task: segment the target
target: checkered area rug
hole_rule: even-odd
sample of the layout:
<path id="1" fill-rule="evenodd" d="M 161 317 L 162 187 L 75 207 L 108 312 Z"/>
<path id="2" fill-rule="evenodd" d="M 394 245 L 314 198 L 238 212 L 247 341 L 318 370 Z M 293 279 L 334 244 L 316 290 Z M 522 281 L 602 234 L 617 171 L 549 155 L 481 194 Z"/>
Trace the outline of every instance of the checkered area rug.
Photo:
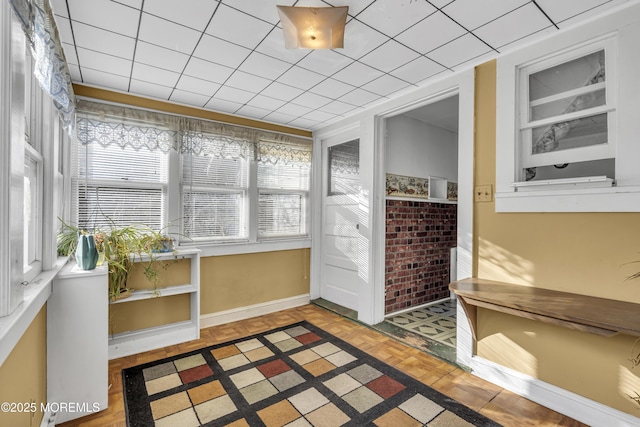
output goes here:
<path id="1" fill-rule="evenodd" d="M 253 336 L 123 370 L 125 404 L 128 426 L 291 426 L 360 426 L 371 425 L 396 427 L 405 426 L 499 426 L 492 421 L 307 322 L 303 322 Z"/>

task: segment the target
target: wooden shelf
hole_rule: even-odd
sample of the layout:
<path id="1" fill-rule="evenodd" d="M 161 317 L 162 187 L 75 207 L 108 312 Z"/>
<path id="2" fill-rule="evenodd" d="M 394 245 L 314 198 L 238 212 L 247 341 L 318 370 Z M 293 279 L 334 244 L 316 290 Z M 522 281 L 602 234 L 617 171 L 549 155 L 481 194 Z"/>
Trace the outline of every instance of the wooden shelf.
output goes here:
<path id="1" fill-rule="evenodd" d="M 184 284 L 186 285 L 181 285 L 159 288 L 155 290 L 133 290 L 128 297 L 109 302 L 111 304 L 115 304 L 154 298 L 176 295 L 193 293 L 198 291 L 198 287 L 193 284 Z"/>
<path id="2" fill-rule="evenodd" d="M 450 289 L 459 299 L 470 324 L 473 336 L 477 341 L 477 307 L 493 310 L 516 316 L 540 321 L 572 329 L 604 336 L 610 336 L 620 333 L 640 337 L 640 318 L 637 314 L 640 310 L 640 304 L 544 289 L 480 279 L 465 279 L 450 283 Z"/>

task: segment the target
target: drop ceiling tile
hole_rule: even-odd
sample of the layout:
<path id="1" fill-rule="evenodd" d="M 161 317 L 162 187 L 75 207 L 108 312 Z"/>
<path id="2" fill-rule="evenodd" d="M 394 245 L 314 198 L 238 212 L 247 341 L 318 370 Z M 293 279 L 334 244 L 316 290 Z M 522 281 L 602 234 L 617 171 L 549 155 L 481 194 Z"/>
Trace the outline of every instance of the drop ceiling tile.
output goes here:
<path id="1" fill-rule="evenodd" d="M 207 104 L 211 96 L 208 96 L 196 93 L 175 89 L 168 100 L 186 105 L 201 107 Z"/>
<path id="2" fill-rule="evenodd" d="M 256 93 L 260 92 L 270 84 L 270 80 L 251 74 L 240 71 L 235 71 L 224 84 L 229 86 L 237 88 Z"/>
<path id="3" fill-rule="evenodd" d="M 299 128 L 300 129 L 309 129 L 311 130 L 315 128 L 319 128 L 322 123 L 317 121 L 306 118 L 305 118 L 300 117 L 295 119 L 288 123 L 288 125 Z"/>
<path id="4" fill-rule="evenodd" d="M 470 60 L 491 51 L 490 47 L 485 44 L 469 33 L 429 53 L 428 57 L 441 64 L 449 68 L 453 68 L 457 65 Z"/>
<path id="5" fill-rule="evenodd" d="M 353 105 L 348 104 L 338 101 L 333 101 L 319 108 L 319 110 L 333 114 L 338 115 L 344 115 L 355 108 Z"/>
<path id="6" fill-rule="evenodd" d="M 372 28 L 354 19 L 346 23 L 344 41 L 344 47 L 336 51 L 353 59 L 357 59 L 370 52 L 385 42 L 390 38 Z"/>
<path id="7" fill-rule="evenodd" d="M 173 50 L 188 54 L 192 53 L 200 37 L 200 33 L 194 30 L 167 20 L 156 17 L 147 13 L 143 13 L 140 24 L 139 39 L 154 44 Z"/>
<path id="8" fill-rule="evenodd" d="M 229 101 L 238 103 L 242 105 L 244 104 L 254 97 L 255 93 L 227 86 L 223 86 L 215 93 L 214 98 Z"/>
<path id="9" fill-rule="evenodd" d="M 210 110 L 232 114 L 233 114 L 243 105 L 240 103 L 216 98 L 212 98 L 207 104 L 205 108 Z"/>
<path id="10" fill-rule="evenodd" d="M 132 79 L 131 82 L 129 91 L 132 93 L 139 94 L 150 97 L 163 100 L 167 100 L 172 92 L 172 88 L 143 81 Z"/>
<path id="11" fill-rule="evenodd" d="M 237 68 L 248 56 L 252 52 L 248 49 L 208 35 L 204 34 L 197 47 L 194 52 L 194 56 L 206 60 L 233 68 Z"/>
<path id="12" fill-rule="evenodd" d="M 82 82 L 82 80 L 79 66 L 75 64 L 68 64 L 68 67 L 69 71 L 72 81 L 77 82 Z"/>
<path id="13" fill-rule="evenodd" d="M 131 74 L 132 65 L 132 61 L 93 51 L 82 48 L 78 48 L 77 54 L 78 53 L 79 64 L 83 69 L 85 67 L 103 71 L 104 72 L 123 76 L 128 78 Z"/>
<path id="14" fill-rule="evenodd" d="M 277 82 L 273 82 L 260 93 L 267 96 L 285 101 L 290 101 L 298 96 L 304 92 L 303 90 L 287 85 Z"/>
<path id="15" fill-rule="evenodd" d="M 357 19 L 378 30 L 390 37 L 394 37 L 408 27 L 420 21 L 436 11 L 432 5 L 425 1 L 415 1 L 381 0 L 377 0 L 358 15 Z"/>
<path id="16" fill-rule="evenodd" d="M 73 64 L 78 65 L 78 61 L 75 48 L 73 44 L 62 43 L 65 58 L 68 64 Z"/>
<path id="17" fill-rule="evenodd" d="M 180 76 L 180 74 L 169 71 L 153 67 L 136 62 L 133 66 L 133 70 L 131 75 L 133 79 L 158 85 L 166 86 L 172 88 L 175 86 Z"/>
<path id="18" fill-rule="evenodd" d="M 277 112 L 297 117 L 301 116 L 313 110 L 307 107 L 295 104 L 290 103 L 286 104 L 278 109 Z"/>
<path id="19" fill-rule="evenodd" d="M 288 70 L 291 66 L 291 64 L 263 54 L 253 51 L 240 66 L 239 69 L 240 70 L 266 78 L 275 79 Z"/>
<path id="20" fill-rule="evenodd" d="M 278 78 L 278 82 L 299 88 L 305 90 L 307 90 L 325 79 L 325 77 L 317 73 L 295 66 L 294 66 Z"/>
<path id="21" fill-rule="evenodd" d="M 321 107 L 333 101 L 329 98 L 319 95 L 307 92 L 298 97 L 292 101 L 293 104 L 300 105 L 312 109 L 316 109 Z"/>
<path id="22" fill-rule="evenodd" d="M 348 15 L 355 16 L 359 14 L 373 2 L 373 0 L 350 0 L 347 2 L 343 2 L 348 4 L 349 9 L 348 10 Z M 335 4 L 335 6 L 339 6 L 339 4 Z"/>
<path id="23" fill-rule="evenodd" d="M 306 119 L 308 119 L 319 122 L 325 122 L 329 120 L 334 119 L 337 115 L 317 110 L 308 113 L 302 116 L 301 118 Z"/>
<path id="24" fill-rule="evenodd" d="M 144 12 L 155 15 L 156 16 L 203 32 L 219 2 L 216 0 L 180 0 L 179 3 L 172 1 L 146 1 L 144 4 Z"/>
<path id="25" fill-rule="evenodd" d="M 395 77 L 385 74 L 377 79 L 363 86 L 361 88 L 383 96 L 388 96 L 395 92 L 407 87 L 410 86 L 408 83 Z"/>
<path id="26" fill-rule="evenodd" d="M 529 2 L 529 0 L 457 0 L 442 8 L 444 12 L 462 25 L 468 30 L 472 30 L 493 20 Z"/>
<path id="27" fill-rule="evenodd" d="M 119 4 L 120 3 L 136 9 L 141 10 L 142 8 L 142 1 L 144 0 L 117 0 Z"/>
<path id="28" fill-rule="evenodd" d="M 225 0 L 223 4 L 244 12 L 255 17 L 275 25 L 279 21 L 279 17 L 275 3 L 276 2 L 268 1 L 248 2 L 247 0 Z M 292 0 L 286 1 L 278 1 L 278 4 L 285 5 L 291 5 L 295 2 Z"/>
<path id="29" fill-rule="evenodd" d="M 284 39 L 282 31 L 280 28 L 276 28 L 270 32 L 262 42 L 257 46 L 256 50 L 259 52 L 278 59 L 294 64 L 296 63 L 310 53 L 310 51 L 306 49 L 286 49 L 284 46 Z"/>
<path id="30" fill-rule="evenodd" d="M 247 101 L 247 105 L 260 108 L 271 111 L 276 110 L 285 104 L 287 102 L 262 95 L 257 95 L 248 102 Z"/>
<path id="31" fill-rule="evenodd" d="M 282 113 L 276 111 L 269 114 L 263 118 L 265 120 L 269 122 L 285 124 L 286 124 L 297 117 Z"/>
<path id="32" fill-rule="evenodd" d="M 360 86 L 377 78 L 384 74 L 380 71 L 372 68 L 367 65 L 357 62 L 355 62 L 350 65 L 333 76 L 334 79 L 356 86 Z"/>
<path id="33" fill-rule="evenodd" d="M 498 48 L 524 37 L 538 32 L 549 27 L 555 28 L 548 20 L 538 9 L 535 5 L 529 3 L 475 30 L 475 34 L 494 48 Z M 510 28 L 512 31 L 504 31 L 505 28 Z"/>
<path id="34" fill-rule="evenodd" d="M 176 86 L 176 89 L 180 90 L 199 94 L 207 96 L 208 98 L 212 96 L 221 86 L 220 84 L 209 81 L 196 78 L 183 74 L 180 78 Z"/>
<path id="35" fill-rule="evenodd" d="M 73 37 L 73 33 L 71 28 L 71 24 L 69 19 L 61 17 L 56 17 L 55 20 L 58 30 L 59 36 L 61 43 L 66 43 L 72 45 L 74 41 Z"/>
<path id="36" fill-rule="evenodd" d="M 359 61 L 379 70 L 386 72 L 388 72 L 405 64 L 419 57 L 418 53 L 393 40 L 390 40 L 368 54 L 362 57 Z"/>
<path id="37" fill-rule="evenodd" d="M 51 6 L 53 10 L 54 15 L 61 17 L 63 17 L 68 18 L 68 14 L 66 0 L 51 0 Z M 56 24 L 58 20 L 56 18 Z"/>
<path id="38" fill-rule="evenodd" d="M 560 2 L 553 0 L 538 0 L 538 3 L 542 9 L 546 12 L 553 21 L 558 24 L 575 16 L 583 13 L 587 14 L 587 12 L 598 12 L 599 6 L 606 4 L 607 7 L 617 4 L 624 3 L 624 1 L 615 1 L 613 2 L 605 0 L 564 0 Z"/>
<path id="39" fill-rule="evenodd" d="M 206 33 L 213 36 L 223 39 L 227 39 L 233 43 L 241 45 L 250 49 L 254 49 L 273 27 L 273 25 L 258 19 L 242 12 L 221 4 L 218 8 L 207 28 Z M 245 31 L 238 31 L 238 29 L 248 29 Z M 228 36 L 233 33 L 233 37 Z"/>
<path id="40" fill-rule="evenodd" d="M 83 23 L 130 37 L 136 37 L 138 30 L 138 24 L 140 17 L 140 12 L 131 8 L 109 0 L 94 0 L 89 2 L 85 0 L 68 0 L 69 14 L 72 21 L 77 21 Z"/>
<path id="41" fill-rule="evenodd" d="M 357 88 L 352 91 L 339 98 L 340 101 L 356 106 L 365 106 L 368 104 L 378 101 L 381 97 L 381 96 L 365 90 Z"/>
<path id="42" fill-rule="evenodd" d="M 441 8 L 451 3 L 456 0 L 429 0 L 431 4 L 437 7 L 437 8 Z"/>
<path id="43" fill-rule="evenodd" d="M 410 83 L 415 84 L 443 71 L 447 69 L 439 64 L 425 57 L 420 57 L 415 60 L 389 73 L 394 76 Z"/>
<path id="44" fill-rule="evenodd" d="M 189 76 L 222 84 L 227 80 L 229 76 L 233 73 L 234 69 L 229 67 L 203 60 L 195 57 L 191 57 L 183 73 Z"/>
<path id="45" fill-rule="evenodd" d="M 189 59 L 188 55 L 144 42 L 145 41 L 139 41 L 136 47 L 135 58 L 136 62 L 138 62 L 172 71 L 181 73 L 184 69 Z"/>
<path id="46" fill-rule="evenodd" d="M 420 53 L 424 54 L 448 42 L 461 36 L 467 32 L 464 28 L 441 12 L 437 12 L 407 30 L 396 37 L 398 41 L 415 50 Z"/>
<path id="47" fill-rule="evenodd" d="M 123 58 L 128 59 L 133 59 L 133 55 L 135 44 L 135 39 L 103 30 L 77 22 L 73 24 L 76 43 L 77 47 L 82 47 Z"/>
<path id="48" fill-rule="evenodd" d="M 124 92 L 128 91 L 129 85 L 129 78 L 103 72 L 104 71 L 90 69 L 82 69 L 82 83 L 86 84 Z"/>
<path id="49" fill-rule="evenodd" d="M 341 50 L 331 50 L 320 49 L 316 50 L 313 50 L 305 57 L 296 64 L 301 67 L 327 76 L 330 76 L 353 62 L 353 59 L 338 53 Z"/>
<path id="50" fill-rule="evenodd" d="M 355 87 L 351 85 L 330 78 L 321 82 L 317 85 L 310 89 L 311 92 L 329 97 L 329 98 L 336 99 L 353 90 Z"/>
<path id="51" fill-rule="evenodd" d="M 258 119 L 262 119 L 265 116 L 271 112 L 265 109 L 260 108 L 249 105 L 244 105 L 236 111 L 236 114 L 241 116 Z"/>

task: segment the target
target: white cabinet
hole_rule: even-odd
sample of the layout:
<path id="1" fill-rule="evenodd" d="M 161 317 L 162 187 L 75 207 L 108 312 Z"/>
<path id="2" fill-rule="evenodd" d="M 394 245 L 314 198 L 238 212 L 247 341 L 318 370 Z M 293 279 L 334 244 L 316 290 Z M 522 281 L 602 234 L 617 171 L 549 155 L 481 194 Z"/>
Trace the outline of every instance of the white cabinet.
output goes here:
<path id="1" fill-rule="evenodd" d="M 53 280 L 52 293 L 47 303 L 47 400 L 52 406 L 52 410 L 57 412 L 56 423 L 60 423 L 87 415 L 107 408 L 108 402 L 108 275 L 106 265 L 87 271 L 79 269 L 75 262 L 69 262 Z M 71 403 L 73 407 L 67 405 Z"/>
<path id="2" fill-rule="evenodd" d="M 200 338 L 200 249 L 178 249 L 177 251 L 169 253 L 154 254 L 154 259 L 161 261 L 176 259 L 190 258 L 190 282 L 165 288 L 161 287 L 156 290 L 135 290 L 129 297 L 111 302 L 111 304 L 124 304 L 135 301 L 184 294 L 190 294 L 190 320 L 123 333 L 114 334 L 109 337 L 108 353 L 109 359 L 117 358 L 188 341 Z M 136 257 L 136 262 L 141 260 Z"/>

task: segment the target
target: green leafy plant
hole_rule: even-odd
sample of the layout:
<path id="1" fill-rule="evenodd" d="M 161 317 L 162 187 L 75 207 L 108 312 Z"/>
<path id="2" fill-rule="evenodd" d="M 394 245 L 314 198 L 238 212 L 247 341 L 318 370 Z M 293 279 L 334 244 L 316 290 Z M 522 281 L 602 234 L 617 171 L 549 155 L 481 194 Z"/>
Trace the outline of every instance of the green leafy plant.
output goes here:
<path id="1" fill-rule="evenodd" d="M 159 281 L 159 273 L 156 262 L 158 253 L 168 246 L 168 242 L 173 243 L 173 238 L 143 225 L 132 225 L 121 227 L 112 226 L 109 230 L 98 229 L 93 231 L 97 249 L 104 252 L 104 257 L 108 265 L 109 296 L 111 300 L 116 300 L 124 297 L 132 291 L 127 284 L 134 262 L 142 262 L 144 270 L 144 275 L 149 282 L 153 284 L 153 290 L 157 293 Z M 57 237 L 58 254 L 64 256 L 72 255 L 75 251 L 77 243 L 79 228 L 66 223 L 60 219 L 61 227 Z"/>

